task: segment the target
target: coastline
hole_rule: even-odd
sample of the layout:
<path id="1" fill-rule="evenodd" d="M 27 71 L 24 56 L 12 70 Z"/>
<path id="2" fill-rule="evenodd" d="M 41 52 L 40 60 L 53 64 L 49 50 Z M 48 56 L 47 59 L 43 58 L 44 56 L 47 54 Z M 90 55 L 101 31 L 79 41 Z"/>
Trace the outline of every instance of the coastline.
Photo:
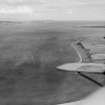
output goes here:
<path id="1" fill-rule="evenodd" d="M 72 42 L 74 43 L 71 43 L 72 48 L 73 47 L 77 54 L 79 58 L 79 61 L 77 62 L 82 62 L 82 58 L 80 53 L 75 44 L 77 43 Z"/>
<path id="2" fill-rule="evenodd" d="M 90 63 L 91 61 L 91 59 L 89 57 L 85 48 L 82 47 L 84 46 L 77 44 L 80 42 L 73 42 L 71 45 L 77 53 L 78 57 L 79 57 L 79 61 L 76 63 Z"/>
<path id="3" fill-rule="evenodd" d="M 95 72 L 99 73 L 103 73 L 105 70 L 105 64 L 97 62 L 97 63 L 93 61 L 93 58 L 92 60 L 90 54 L 89 56 L 89 51 L 86 49 L 84 47 L 80 42 L 74 42 L 72 43 L 71 44 L 71 45 L 77 53 L 79 58 L 80 58 L 79 61 L 71 63 L 67 63 L 59 66 L 57 68 L 61 70 L 72 71 L 77 71 L 81 72 L 79 71 L 88 72 L 94 72 L 95 74 Z"/>

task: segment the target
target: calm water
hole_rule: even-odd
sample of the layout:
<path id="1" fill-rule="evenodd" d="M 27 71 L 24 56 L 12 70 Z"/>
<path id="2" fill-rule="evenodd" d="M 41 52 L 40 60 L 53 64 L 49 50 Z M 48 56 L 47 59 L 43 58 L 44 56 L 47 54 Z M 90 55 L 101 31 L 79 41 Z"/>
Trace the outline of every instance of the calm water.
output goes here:
<path id="1" fill-rule="evenodd" d="M 79 99 L 84 96 L 96 89 L 97 87 L 96 85 L 82 78 L 77 74 L 76 73 L 60 71 L 56 69 L 56 66 L 68 62 L 75 62 L 79 59 L 77 54 L 73 48 L 71 46 L 72 41 L 74 40 L 81 39 L 89 35 L 91 35 L 104 34 L 105 30 L 103 29 L 83 29 L 79 27 L 80 23 L 76 24 L 72 23 L 59 23 L 39 22 L 33 23 L 17 23 L 19 24 L 14 23 L 4 24 L 2 23 L 0 26 L 0 98 L 1 98 L 0 102 L 7 103 L 11 105 L 22 105 L 28 103 L 26 104 L 39 105 L 53 105 L 59 103 L 61 103 L 67 101 L 73 101 Z M 97 75 L 93 75 L 93 77 L 97 77 Z M 100 79 L 104 78 L 100 76 Z"/>

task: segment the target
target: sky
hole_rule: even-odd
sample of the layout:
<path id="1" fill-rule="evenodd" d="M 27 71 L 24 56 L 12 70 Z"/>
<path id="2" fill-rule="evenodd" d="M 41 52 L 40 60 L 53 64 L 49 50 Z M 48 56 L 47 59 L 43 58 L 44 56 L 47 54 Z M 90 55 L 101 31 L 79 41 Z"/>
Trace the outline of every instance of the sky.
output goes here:
<path id="1" fill-rule="evenodd" d="M 0 0 L 0 20 L 21 20 L 25 21 L 30 20 L 64 20 L 66 21 L 71 20 L 90 20 L 94 21 L 98 20 L 101 21 L 105 20 L 105 0 Z"/>

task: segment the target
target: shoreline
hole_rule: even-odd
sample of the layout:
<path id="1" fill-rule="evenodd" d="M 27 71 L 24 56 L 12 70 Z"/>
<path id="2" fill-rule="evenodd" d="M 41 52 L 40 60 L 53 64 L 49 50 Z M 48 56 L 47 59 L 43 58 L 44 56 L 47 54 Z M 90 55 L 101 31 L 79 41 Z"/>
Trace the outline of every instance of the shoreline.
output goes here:
<path id="1" fill-rule="evenodd" d="M 77 71 L 81 72 L 79 71 L 88 72 L 94 72 L 95 74 L 95 72 L 99 73 L 103 73 L 105 70 L 105 64 L 101 63 L 98 62 L 98 63 L 93 62 L 91 58 L 88 56 L 91 56 L 87 54 L 89 53 L 85 51 L 87 50 L 83 47 L 85 46 L 82 46 L 79 42 L 79 44 L 76 42 L 70 44 L 72 45 L 72 46 L 77 53 L 79 58 L 80 58 L 80 60 L 76 62 L 71 63 L 67 63 L 57 67 L 57 68 L 61 70 L 72 71 Z"/>
<path id="2" fill-rule="evenodd" d="M 92 59 L 88 56 L 90 56 L 86 50 L 81 44 L 82 43 L 80 43 L 76 41 L 77 42 L 74 42 L 71 44 L 75 51 L 76 51 L 79 58 L 79 61 L 75 63 L 92 63 Z"/>
<path id="3" fill-rule="evenodd" d="M 82 62 L 82 57 L 79 51 L 75 45 L 76 42 L 72 42 L 74 43 L 71 43 L 72 48 L 73 47 L 77 54 L 79 59 L 78 63 Z"/>

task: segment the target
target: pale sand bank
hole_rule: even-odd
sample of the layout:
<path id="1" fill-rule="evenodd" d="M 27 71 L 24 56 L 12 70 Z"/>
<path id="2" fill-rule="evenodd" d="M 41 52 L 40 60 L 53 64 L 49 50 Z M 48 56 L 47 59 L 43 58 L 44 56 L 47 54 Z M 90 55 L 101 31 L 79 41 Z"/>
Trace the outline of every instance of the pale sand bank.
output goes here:
<path id="1" fill-rule="evenodd" d="M 67 63 L 57 67 L 57 68 L 61 70 L 72 71 L 77 71 L 90 72 L 99 72 L 100 73 L 105 71 L 105 65 L 100 63 L 101 64 L 97 63 L 84 63 L 79 62 L 75 63 Z"/>

